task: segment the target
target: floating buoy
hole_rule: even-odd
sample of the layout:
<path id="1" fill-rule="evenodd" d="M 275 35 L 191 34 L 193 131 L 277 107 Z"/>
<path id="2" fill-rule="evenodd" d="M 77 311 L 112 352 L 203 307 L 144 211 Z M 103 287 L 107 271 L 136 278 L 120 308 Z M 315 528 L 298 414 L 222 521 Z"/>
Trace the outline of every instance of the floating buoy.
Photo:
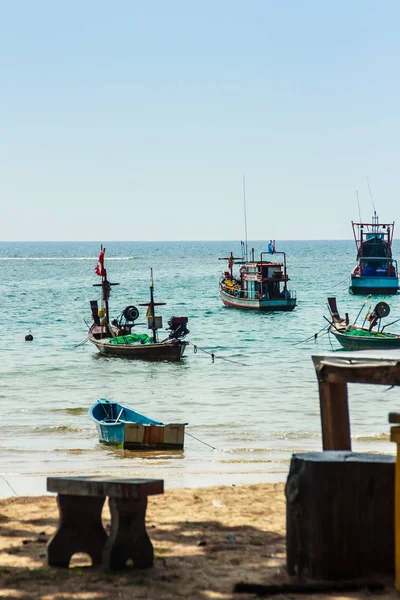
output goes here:
<path id="1" fill-rule="evenodd" d="M 25 336 L 25 341 L 33 341 L 33 335 L 30 333 Z"/>

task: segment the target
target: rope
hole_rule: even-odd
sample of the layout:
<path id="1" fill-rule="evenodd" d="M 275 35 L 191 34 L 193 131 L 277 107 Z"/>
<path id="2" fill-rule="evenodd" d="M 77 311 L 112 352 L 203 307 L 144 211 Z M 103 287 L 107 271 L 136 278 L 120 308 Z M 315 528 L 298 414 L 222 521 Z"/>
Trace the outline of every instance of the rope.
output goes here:
<path id="1" fill-rule="evenodd" d="M 214 363 L 216 358 L 217 359 L 224 360 L 231 363 L 236 364 L 238 364 L 242 366 L 248 366 L 247 364 L 237 361 L 223 357 L 217 356 L 212 352 L 210 352 L 196 345 L 189 341 L 188 344 L 192 345 L 194 349 L 194 353 L 196 354 L 198 350 L 200 350 L 205 353 L 211 356 L 212 362 Z"/>
<path id="2" fill-rule="evenodd" d="M 347 278 L 341 281 L 337 284 L 333 286 L 330 287 L 330 289 L 334 289 L 340 285 L 341 285 L 347 281 L 348 281 L 348 277 L 345 277 Z"/>
<path id="3" fill-rule="evenodd" d="M 334 350 L 334 347 L 332 343 L 330 330 L 328 330 L 328 337 L 330 344 L 332 350 Z"/>
<path id="4" fill-rule="evenodd" d="M 317 337 L 322 331 L 326 330 L 328 330 L 329 326 L 328 324 L 328 326 L 324 326 L 321 330 L 309 337 L 302 341 L 292 344 L 293 346 L 307 342 L 313 339 L 316 341 Z M 329 331 L 326 331 L 326 332 L 327 333 Z"/>
<path id="5" fill-rule="evenodd" d="M 18 496 L 17 492 L 16 492 L 12 486 L 3 475 L 0 474 L 1 480 L 2 478 L 5 482 L 10 488 L 15 495 L 16 496 Z"/>
<path id="6" fill-rule="evenodd" d="M 89 339 L 89 335 L 85 340 L 78 344 L 74 346 L 76 348 L 85 344 Z"/>
<path id="7" fill-rule="evenodd" d="M 213 446 L 205 442 L 191 434 L 186 431 L 186 434 L 194 439 L 211 448 L 215 450 L 217 449 Z"/>

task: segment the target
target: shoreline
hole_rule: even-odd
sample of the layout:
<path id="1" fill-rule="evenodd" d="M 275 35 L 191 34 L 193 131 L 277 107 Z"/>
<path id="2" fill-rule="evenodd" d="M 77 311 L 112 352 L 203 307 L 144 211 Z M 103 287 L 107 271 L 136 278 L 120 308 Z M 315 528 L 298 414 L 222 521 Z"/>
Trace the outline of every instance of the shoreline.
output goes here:
<path id="1" fill-rule="evenodd" d="M 205 489 L 218 486 L 224 487 L 284 483 L 288 473 L 288 467 L 280 472 L 250 473 L 225 473 L 217 476 L 206 474 L 197 474 L 172 477 L 168 475 L 167 479 L 160 472 L 145 476 L 157 479 L 164 479 L 164 486 L 166 490 L 195 489 Z M 112 475 L 108 472 L 92 472 L 88 471 L 82 472 L 64 472 L 49 473 L 45 475 L 27 475 L 0 473 L 0 500 L 6 500 L 11 498 L 30 497 L 37 497 L 51 495 L 47 490 L 46 485 L 47 477 L 90 475 Z M 144 477 L 139 472 L 136 477 Z M 130 473 L 128 478 L 134 478 Z M 119 472 L 117 476 L 124 476 Z"/>

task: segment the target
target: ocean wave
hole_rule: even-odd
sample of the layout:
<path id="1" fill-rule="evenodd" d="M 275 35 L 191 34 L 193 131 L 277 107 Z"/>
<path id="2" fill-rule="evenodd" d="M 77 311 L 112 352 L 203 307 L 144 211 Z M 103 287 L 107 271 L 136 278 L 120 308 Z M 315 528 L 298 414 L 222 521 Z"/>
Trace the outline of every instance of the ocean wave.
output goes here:
<path id="1" fill-rule="evenodd" d="M 95 262 L 99 259 L 96 257 L 0 257 L 0 261 L 56 261 L 68 262 L 81 261 L 93 261 Z M 107 261 L 125 261 L 134 260 L 138 257 L 131 256 L 127 257 L 107 257 Z"/>
<path id="2" fill-rule="evenodd" d="M 362 435 L 353 435 L 352 438 L 354 441 L 361 442 L 369 442 L 386 441 L 390 441 L 390 435 L 386 432 L 379 432 L 381 433 Z"/>

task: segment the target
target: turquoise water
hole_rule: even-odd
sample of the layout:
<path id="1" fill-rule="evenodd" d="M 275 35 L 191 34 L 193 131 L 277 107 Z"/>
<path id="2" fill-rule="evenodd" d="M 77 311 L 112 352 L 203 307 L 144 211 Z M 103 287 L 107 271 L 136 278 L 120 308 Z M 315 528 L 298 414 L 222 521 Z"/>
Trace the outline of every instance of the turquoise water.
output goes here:
<path id="1" fill-rule="evenodd" d="M 277 243 L 277 250 L 287 251 L 291 289 L 297 291 L 298 307 L 291 313 L 258 314 L 225 308 L 218 296 L 218 280 L 225 265 L 218 257 L 240 252 L 240 242 L 105 243 L 109 280 L 121 283 L 113 288 L 110 303 L 112 316 L 117 317 L 126 305 L 147 302 L 150 266 L 154 271 L 156 300 L 168 303 L 160 309 L 165 325 L 172 314 L 189 316 L 190 341 L 200 348 L 217 355 L 214 364 L 205 352 L 194 353 L 190 345 L 182 364 L 150 363 L 101 357 L 94 346 L 84 342 L 90 320 L 90 300 L 99 298 L 99 289 L 91 286 L 99 281 L 94 272 L 100 244 L 91 243 L 0 243 L 1 293 L 1 396 L 0 495 L 44 493 L 46 475 L 106 473 L 116 475 L 165 478 L 166 487 L 186 487 L 285 480 L 292 452 L 321 449 L 317 384 L 311 354 L 339 349 L 337 342 L 326 335 L 314 341 L 298 344 L 325 326 L 326 296 L 337 295 L 339 310 L 355 317 L 365 298 L 348 294 L 349 274 L 356 261 L 353 241 L 290 241 Z M 95 429 L 86 412 L 99 397 L 111 398 L 162 422 L 188 422 L 187 433 L 203 440 L 215 450 L 187 435 L 184 452 L 136 455 L 99 445 Z M 356 450 L 393 452 L 388 436 L 387 412 L 400 409 L 399 390 L 373 386 L 350 386 L 351 427 Z M 386 298 L 391 307 L 390 321 L 400 316 L 400 295 Z M 248 242 L 259 252 L 267 247 L 259 242 Z M 400 242 L 394 241 L 394 256 L 400 256 Z M 33 343 L 23 340 L 30 329 L 34 337 Z"/>

